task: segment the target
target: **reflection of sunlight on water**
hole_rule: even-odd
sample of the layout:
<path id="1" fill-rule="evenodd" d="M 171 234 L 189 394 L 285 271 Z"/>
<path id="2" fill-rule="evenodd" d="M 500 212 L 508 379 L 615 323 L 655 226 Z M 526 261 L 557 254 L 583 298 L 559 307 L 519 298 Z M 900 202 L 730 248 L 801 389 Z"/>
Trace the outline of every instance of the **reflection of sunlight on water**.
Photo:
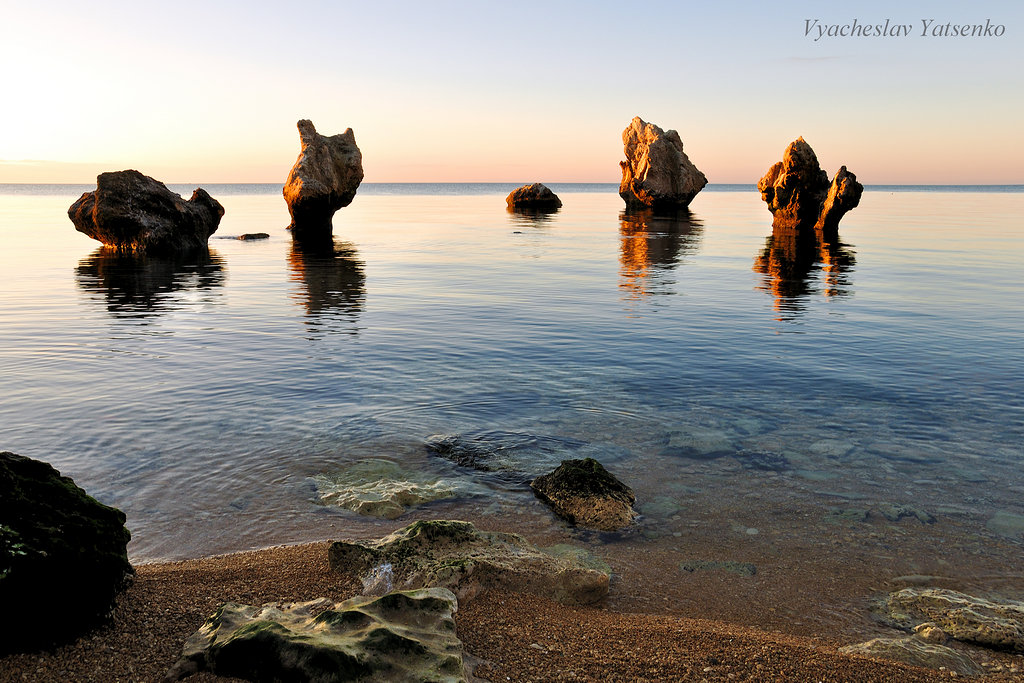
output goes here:
<path id="1" fill-rule="evenodd" d="M 301 284 L 301 289 L 291 296 L 306 309 L 307 324 L 311 330 L 322 332 L 335 329 L 353 334 L 359 332 L 356 323 L 365 301 L 365 264 L 359 257 L 355 246 L 351 243 L 328 237 L 322 240 L 293 240 L 287 258 L 291 280 Z M 337 322 L 343 323 L 341 328 L 331 324 Z"/>
<path id="2" fill-rule="evenodd" d="M 620 288 L 625 292 L 624 299 L 635 303 L 653 294 L 670 294 L 673 282 L 668 279 L 667 274 L 683 261 L 684 254 L 698 250 L 703 227 L 701 221 L 687 211 L 668 215 L 658 215 L 648 211 L 623 211 L 620 215 Z"/>

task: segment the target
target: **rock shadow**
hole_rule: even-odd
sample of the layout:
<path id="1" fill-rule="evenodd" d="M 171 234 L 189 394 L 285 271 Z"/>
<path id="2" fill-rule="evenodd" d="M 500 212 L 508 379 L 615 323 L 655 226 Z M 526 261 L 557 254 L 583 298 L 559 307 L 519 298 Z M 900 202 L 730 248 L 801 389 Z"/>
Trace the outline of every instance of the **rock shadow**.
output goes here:
<path id="1" fill-rule="evenodd" d="M 98 299 L 105 300 L 107 311 L 116 318 L 148 318 L 195 304 L 195 296 L 190 294 L 187 300 L 174 294 L 181 292 L 193 292 L 212 299 L 215 292 L 223 285 L 226 278 L 224 261 L 214 250 L 205 248 L 189 252 L 153 255 L 120 251 L 112 248 L 101 247 L 79 262 L 74 273 L 78 286 Z"/>
<path id="2" fill-rule="evenodd" d="M 292 295 L 294 300 L 305 309 L 310 327 L 317 328 L 331 327 L 339 323 L 350 333 L 357 332 L 355 325 L 365 305 L 365 263 L 359 258 L 356 247 L 352 244 L 327 235 L 317 239 L 293 240 L 287 259 L 291 280 L 301 284 L 301 290 Z"/>

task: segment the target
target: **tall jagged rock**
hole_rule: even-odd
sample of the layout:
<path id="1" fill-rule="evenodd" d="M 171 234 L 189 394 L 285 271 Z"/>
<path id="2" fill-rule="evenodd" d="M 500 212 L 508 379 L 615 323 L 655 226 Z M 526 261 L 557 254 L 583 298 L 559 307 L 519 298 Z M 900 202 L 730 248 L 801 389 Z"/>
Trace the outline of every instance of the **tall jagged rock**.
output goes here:
<path id="1" fill-rule="evenodd" d="M 343 134 L 328 136 L 319 134 L 310 120 L 299 120 L 297 126 L 300 134 L 301 150 L 283 188 L 283 194 L 288 206 L 292 221 L 289 227 L 296 238 L 311 236 L 330 235 L 332 231 L 332 219 L 335 212 L 351 203 L 363 178 L 362 157 L 351 129 L 346 129 Z"/>
<path id="2" fill-rule="evenodd" d="M 856 179 L 855 175 L 842 166 L 830 184 L 827 174 L 820 167 L 814 151 L 801 136 L 788 146 L 781 161 L 774 164 L 758 183 L 758 188 L 773 217 L 773 226 L 777 228 L 811 228 L 830 231 L 836 230 L 840 219 L 850 210 L 858 205 L 864 188 Z"/>
<path id="3" fill-rule="evenodd" d="M 196 189 L 187 202 L 160 182 L 135 170 L 102 173 L 97 178 L 97 190 L 82 195 L 69 209 L 68 214 L 78 231 L 120 251 L 131 252 L 163 253 L 187 251 L 205 248 L 209 237 L 215 232 L 224 213 L 223 206 L 201 188 Z"/>
<path id="4" fill-rule="evenodd" d="M 634 117 L 631 123 L 623 132 L 622 137 L 626 161 L 619 162 L 622 172 L 619 194 L 630 208 L 648 207 L 658 211 L 684 209 L 707 184 L 707 178 L 689 159 L 683 150 L 683 144 L 676 130 L 664 131 L 655 124 L 645 122 L 639 117 Z"/>

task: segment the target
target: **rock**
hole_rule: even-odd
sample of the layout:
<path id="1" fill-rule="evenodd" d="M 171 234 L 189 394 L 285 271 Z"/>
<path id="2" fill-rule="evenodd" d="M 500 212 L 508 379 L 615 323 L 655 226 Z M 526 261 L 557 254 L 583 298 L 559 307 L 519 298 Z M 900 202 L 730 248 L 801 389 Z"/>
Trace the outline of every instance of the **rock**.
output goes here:
<path id="1" fill-rule="evenodd" d="M 203 671 L 216 675 L 256 681 L 432 681 L 453 683 L 466 680 L 461 641 L 457 638 L 453 616 L 458 607 L 455 596 L 443 587 L 392 593 L 379 597 L 359 597 L 336 604 L 325 598 L 305 603 L 268 603 L 260 607 L 230 603 L 222 605 L 185 644 L 183 655 L 164 679 L 173 682 Z"/>
<path id="2" fill-rule="evenodd" d="M 858 205 L 864 188 L 843 165 L 830 184 L 826 173 L 820 167 L 814 151 L 801 136 L 787 147 L 782 161 L 775 163 L 761 179 L 757 185 L 761 195 L 773 215 L 773 228 L 812 228 L 825 231 L 835 231 L 844 214 Z"/>
<path id="3" fill-rule="evenodd" d="M 996 649 L 1009 650 L 1024 653 L 1024 602 L 1009 601 L 997 602 L 975 597 L 956 591 L 937 588 L 906 588 L 889 595 L 883 607 L 886 617 L 899 628 L 910 629 L 922 622 L 929 622 L 941 629 L 951 638 Z"/>
<path id="4" fill-rule="evenodd" d="M 248 233 L 240 235 L 236 239 L 244 241 L 258 240 L 269 239 L 270 235 L 264 232 L 257 233 Z"/>
<path id="5" fill-rule="evenodd" d="M 491 474 L 508 484 L 525 485 L 534 478 L 558 466 L 563 460 L 598 455 L 605 461 L 621 458 L 623 454 L 620 450 L 569 438 L 535 435 L 494 430 L 448 435 L 435 435 L 428 437 L 425 444 L 428 451 L 460 466 Z"/>
<path id="6" fill-rule="evenodd" d="M 926 642 L 914 636 L 900 638 L 877 638 L 866 642 L 839 648 L 840 653 L 901 662 L 915 666 L 934 669 L 943 669 L 962 675 L 981 675 L 985 670 L 971 658 L 946 646 Z"/>
<path id="7" fill-rule="evenodd" d="M 97 178 L 97 190 L 83 194 L 69 209 L 68 214 L 76 229 L 92 238 L 120 251 L 159 252 L 189 251 L 206 247 L 209 237 L 215 232 L 224 213 L 224 208 L 203 189 L 196 189 L 187 202 L 171 191 L 162 183 L 135 170 L 101 173 Z"/>
<path id="8" fill-rule="evenodd" d="M 707 571 L 722 570 L 742 576 L 754 576 L 756 573 L 756 567 L 753 563 L 733 561 L 694 561 L 685 561 L 679 564 L 680 570 L 692 573 L 698 571 Z"/>
<path id="9" fill-rule="evenodd" d="M 562 203 L 555 193 L 541 183 L 535 183 L 530 185 L 524 185 L 514 190 L 507 196 L 506 201 L 509 208 L 536 209 L 546 209 L 553 210 L 561 207 Z"/>
<path id="10" fill-rule="evenodd" d="M 323 474 L 312 476 L 321 502 L 341 507 L 361 514 L 389 519 L 394 519 L 405 513 L 409 507 L 436 500 L 455 497 L 457 488 L 452 484 L 419 472 L 404 469 L 397 463 L 388 460 L 375 458 L 359 460 L 330 474 Z"/>
<path id="11" fill-rule="evenodd" d="M 986 528 L 990 531 L 1004 537 L 1012 539 L 1024 540 L 1024 515 L 1017 514 L 1004 511 L 998 511 L 986 523 Z"/>
<path id="12" fill-rule="evenodd" d="M 676 456 L 702 460 L 708 460 L 734 454 L 736 449 L 732 441 L 726 433 L 716 429 L 697 426 L 693 426 L 684 431 L 674 431 L 669 434 L 667 446 L 662 453 L 666 455 Z"/>
<path id="13" fill-rule="evenodd" d="M 351 203 L 363 178 L 362 158 L 351 129 L 346 129 L 344 133 L 332 136 L 319 135 L 310 120 L 299 120 L 297 126 L 300 134 L 301 150 L 283 188 L 283 194 L 292 218 L 290 228 L 297 239 L 313 235 L 330 235 L 332 231 L 332 220 L 335 212 Z"/>
<path id="14" fill-rule="evenodd" d="M 578 526 L 605 531 L 613 531 L 630 525 L 637 515 L 632 506 L 636 499 L 631 489 L 613 476 L 597 461 L 591 458 L 579 460 L 565 460 L 552 472 L 534 479 L 530 485 L 536 496 L 550 506 L 555 513 Z"/>
<path id="15" fill-rule="evenodd" d="M 622 172 L 619 193 L 629 208 L 649 207 L 656 210 L 685 209 L 693 199 L 707 184 L 707 179 L 688 158 L 683 151 L 683 144 L 676 130 L 664 130 L 635 116 L 631 123 L 622 133 L 626 161 L 619 162 Z"/>
<path id="16" fill-rule="evenodd" d="M 610 577 L 605 573 L 585 567 L 570 559 L 559 558 L 543 553 L 519 535 L 477 530 L 471 523 L 459 521 L 418 521 L 377 541 L 335 542 L 329 548 L 330 567 L 334 570 L 366 576 L 390 564 L 394 586 L 403 590 L 424 587 L 444 587 L 453 590 L 460 600 L 469 600 L 483 589 L 494 588 L 533 594 L 571 605 L 594 603 L 606 596 Z"/>
<path id="17" fill-rule="evenodd" d="M 916 636 L 924 641 L 936 644 L 945 644 L 949 639 L 948 635 L 940 627 L 933 623 L 929 622 L 925 622 L 916 626 L 913 631 Z"/>
<path id="18" fill-rule="evenodd" d="M 11 621 L 0 641 L 0 652 L 37 648 L 76 636 L 101 622 L 113 608 L 116 596 L 127 584 L 133 572 L 125 549 L 130 537 L 121 511 L 98 502 L 48 464 L 8 452 L 0 452 L 0 602 Z"/>
<path id="19" fill-rule="evenodd" d="M 757 451 L 744 449 L 735 453 L 734 456 L 744 468 L 748 469 L 779 472 L 787 470 L 791 467 L 789 460 L 783 455 L 769 451 Z"/>
<path id="20" fill-rule="evenodd" d="M 909 505 L 901 505 L 890 503 L 882 503 L 877 506 L 878 511 L 888 520 L 892 522 L 896 522 L 904 518 L 912 517 L 924 524 L 933 524 L 936 520 L 932 515 L 925 511 Z"/>

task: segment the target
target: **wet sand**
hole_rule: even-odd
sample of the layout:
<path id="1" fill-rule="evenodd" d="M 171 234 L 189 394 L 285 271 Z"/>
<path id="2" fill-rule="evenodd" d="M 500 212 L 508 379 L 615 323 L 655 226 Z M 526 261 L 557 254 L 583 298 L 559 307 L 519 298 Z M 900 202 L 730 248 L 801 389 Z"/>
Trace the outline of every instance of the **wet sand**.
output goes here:
<path id="1" fill-rule="evenodd" d="M 825 634 L 815 637 L 776 633 L 714 620 L 720 615 L 710 612 L 702 619 L 627 611 L 628 600 L 614 599 L 590 608 L 571 608 L 530 596 L 489 592 L 460 607 L 456 617 L 458 633 L 478 678 L 493 681 L 662 681 L 671 680 L 716 681 L 950 681 L 950 672 L 928 670 L 840 655 L 835 648 L 844 643 Z M 77 641 L 47 652 L 0 657 L 0 681 L 159 681 L 177 658 L 186 638 L 223 602 L 301 601 L 321 597 L 342 600 L 358 593 L 358 578 L 329 571 L 325 542 L 177 562 L 140 565 L 133 585 L 122 596 L 110 624 Z M 1004 671 L 983 677 L 987 681 L 1022 681 L 1022 674 L 1009 671 L 1024 664 L 1022 657 L 971 649 L 972 656 Z M 228 680 L 202 674 L 187 679 L 193 681 Z"/>

